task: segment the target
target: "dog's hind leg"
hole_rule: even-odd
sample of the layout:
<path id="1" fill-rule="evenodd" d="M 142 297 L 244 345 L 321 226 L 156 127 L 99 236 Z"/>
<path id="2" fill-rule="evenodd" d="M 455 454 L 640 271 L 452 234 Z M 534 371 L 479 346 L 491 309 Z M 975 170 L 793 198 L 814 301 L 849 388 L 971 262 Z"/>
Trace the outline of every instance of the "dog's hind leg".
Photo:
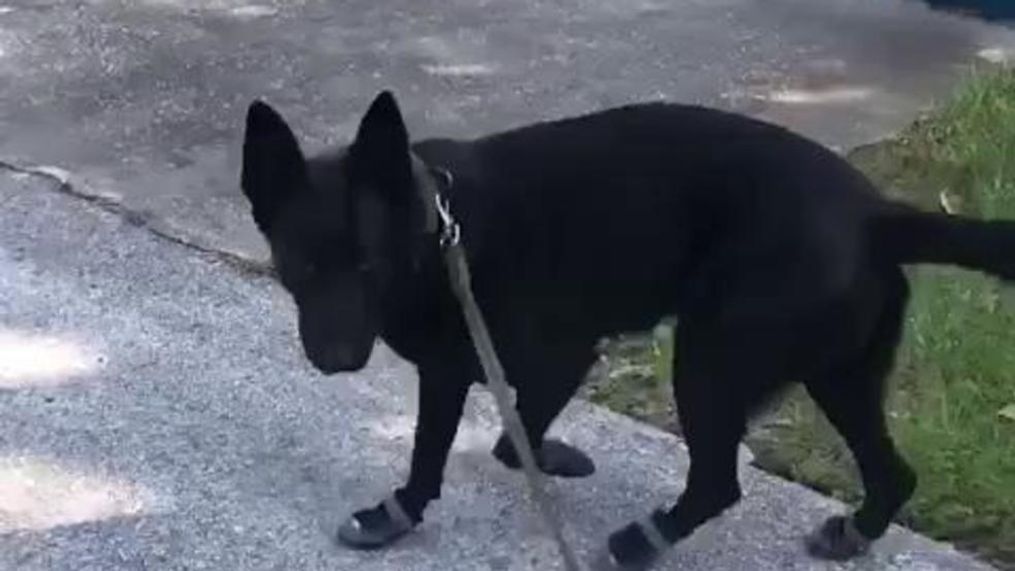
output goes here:
<path id="1" fill-rule="evenodd" d="M 865 498 L 860 508 L 850 517 L 832 517 L 808 538 L 807 545 L 811 554 L 821 558 L 843 560 L 862 553 L 872 541 L 883 535 L 897 511 L 911 497 L 916 485 L 916 477 L 913 471 L 898 454 L 887 430 L 882 401 L 883 384 L 892 367 L 896 348 L 900 338 L 908 292 L 908 286 L 901 272 L 896 270 L 885 278 L 882 308 L 875 331 L 866 348 L 853 362 L 845 367 L 807 383 L 808 391 L 848 444 L 860 469 L 865 489 Z"/>
<path id="2" fill-rule="evenodd" d="M 749 361 L 723 350 L 724 344 L 712 343 L 709 338 L 689 335 L 686 324 L 679 326 L 674 381 L 675 396 L 682 428 L 690 454 L 690 466 L 685 490 L 673 508 L 667 511 L 658 510 L 643 521 L 635 522 L 616 532 L 609 538 L 609 551 L 615 565 L 622 569 L 644 569 L 668 546 L 689 535 L 699 526 L 736 503 L 742 497 L 737 475 L 738 446 L 746 427 L 746 408 L 737 388 L 747 378 L 759 374 L 759 370 L 751 369 Z"/>
<path id="3" fill-rule="evenodd" d="M 540 351 L 538 360 L 532 358 L 533 352 L 529 352 L 528 364 L 518 370 L 519 382 L 517 408 L 541 470 L 546 474 L 563 477 L 583 477 L 593 474 L 595 467 L 591 459 L 582 451 L 561 441 L 544 437 L 553 421 L 576 392 L 596 357 L 592 344 L 584 345 L 564 346 L 558 345 L 549 350 Z M 520 463 L 513 446 L 505 434 L 498 439 L 493 451 L 494 456 L 511 469 L 519 469 Z"/>

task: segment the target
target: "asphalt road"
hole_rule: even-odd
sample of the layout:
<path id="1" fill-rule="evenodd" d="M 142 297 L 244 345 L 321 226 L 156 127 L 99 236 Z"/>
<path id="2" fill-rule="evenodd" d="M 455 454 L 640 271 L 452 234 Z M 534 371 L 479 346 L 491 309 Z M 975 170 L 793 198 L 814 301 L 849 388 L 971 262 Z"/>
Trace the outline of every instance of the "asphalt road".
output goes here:
<path id="1" fill-rule="evenodd" d="M 931 11 L 922 2 L 898 0 L 495 0 L 254 0 L 6 0 L 0 10 L 0 161 L 56 166 L 71 173 L 81 191 L 108 196 L 127 205 L 139 219 L 193 241 L 259 258 L 265 253 L 237 193 L 239 130 L 246 105 L 255 97 L 268 97 L 294 122 L 310 150 L 348 138 L 373 94 L 385 87 L 398 93 L 414 136 L 471 136 L 539 119 L 555 118 L 634 101 L 660 99 L 716 105 L 776 120 L 835 147 L 847 149 L 897 130 L 936 98 L 948 94 L 967 64 L 981 56 L 1005 59 L 1015 47 L 1015 32 Z"/>

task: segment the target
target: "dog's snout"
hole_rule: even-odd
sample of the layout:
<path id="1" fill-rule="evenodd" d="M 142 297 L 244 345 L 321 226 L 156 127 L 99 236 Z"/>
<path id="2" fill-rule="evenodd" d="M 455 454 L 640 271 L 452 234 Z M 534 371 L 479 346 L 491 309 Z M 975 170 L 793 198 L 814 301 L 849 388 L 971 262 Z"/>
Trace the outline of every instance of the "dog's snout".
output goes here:
<path id="1" fill-rule="evenodd" d="M 331 374 L 355 371 L 363 368 L 369 358 L 370 351 L 350 345 L 335 345 L 319 349 L 306 347 L 306 355 L 314 367 L 325 374 Z"/>

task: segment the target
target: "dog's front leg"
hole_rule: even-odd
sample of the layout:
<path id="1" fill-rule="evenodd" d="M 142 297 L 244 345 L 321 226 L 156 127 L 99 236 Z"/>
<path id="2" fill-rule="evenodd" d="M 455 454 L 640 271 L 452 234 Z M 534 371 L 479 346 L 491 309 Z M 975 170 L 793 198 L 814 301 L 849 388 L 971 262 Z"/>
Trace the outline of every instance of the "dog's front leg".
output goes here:
<path id="1" fill-rule="evenodd" d="M 430 501 L 439 498 L 447 457 L 458 427 L 470 383 L 468 376 L 451 370 L 445 366 L 426 367 L 420 366 L 419 407 L 409 479 L 405 486 L 395 491 L 391 497 L 374 507 L 357 512 L 340 527 L 338 537 L 344 543 L 357 549 L 374 549 L 386 546 L 407 533 L 421 521 L 424 509 Z"/>

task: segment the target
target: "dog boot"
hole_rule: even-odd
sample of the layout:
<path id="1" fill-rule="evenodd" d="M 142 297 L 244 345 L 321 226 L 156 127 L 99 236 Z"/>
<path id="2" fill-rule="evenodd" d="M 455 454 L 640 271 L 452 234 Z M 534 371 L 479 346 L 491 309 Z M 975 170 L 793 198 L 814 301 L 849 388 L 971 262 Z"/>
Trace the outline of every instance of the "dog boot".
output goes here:
<path id="1" fill-rule="evenodd" d="M 382 503 L 374 508 L 355 513 L 341 525 L 338 531 L 338 538 L 343 544 L 356 549 L 364 550 L 377 549 L 390 544 L 409 532 L 415 527 L 415 523 L 405 511 L 395 496 L 391 496 Z"/>

